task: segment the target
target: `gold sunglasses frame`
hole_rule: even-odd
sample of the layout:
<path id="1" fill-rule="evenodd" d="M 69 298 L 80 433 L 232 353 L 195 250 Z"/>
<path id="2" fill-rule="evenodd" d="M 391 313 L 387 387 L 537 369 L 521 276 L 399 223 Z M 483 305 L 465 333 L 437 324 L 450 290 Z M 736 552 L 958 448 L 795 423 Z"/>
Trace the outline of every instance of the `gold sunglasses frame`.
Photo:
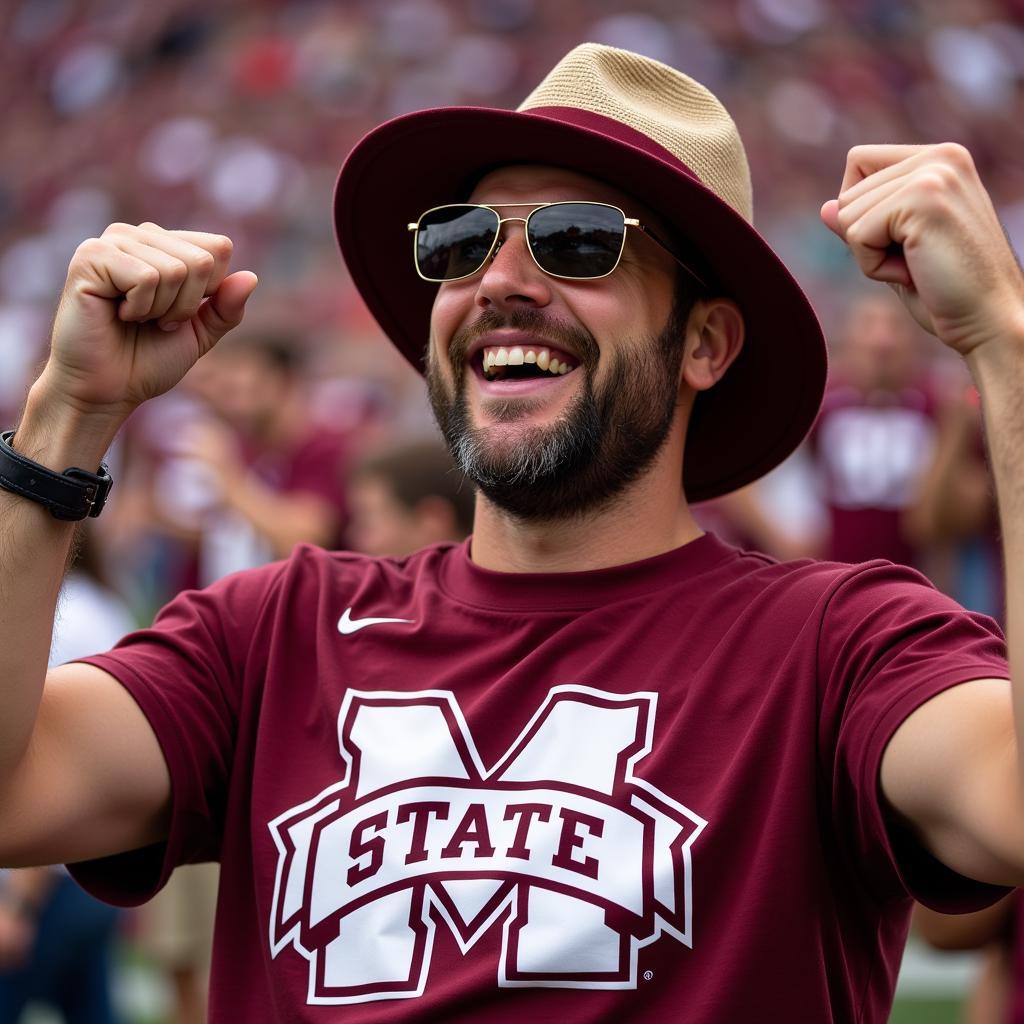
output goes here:
<path id="1" fill-rule="evenodd" d="M 524 235 L 528 251 L 535 264 L 544 274 L 559 279 L 577 281 L 599 280 L 609 276 L 618 268 L 625 246 L 626 228 L 636 227 L 672 257 L 702 288 L 707 289 L 706 283 L 661 239 L 637 219 L 628 217 L 625 211 L 613 204 L 581 200 L 551 202 L 491 204 L 460 203 L 444 204 L 430 208 L 422 213 L 416 222 L 408 223 L 407 229 L 413 233 L 414 268 L 421 279 L 431 283 L 445 283 L 468 279 L 479 273 L 496 255 L 502 246 L 501 227 L 508 222 L 521 222 L 524 226 Z M 623 222 L 622 240 L 615 262 L 610 270 L 603 274 L 585 277 L 554 274 L 542 266 L 534 253 L 528 231 L 529 220 L 539 210 L 563 205 L 603 207 L 614 210 L 622 216 Z M 492 245 L 479 266 L 470 273 L 451 278 L 430 278 L 420 271 L 417 255 L 418 235 L 423 218 L 436 211 L 452 208 L 476 208 L 489 210 L 499 216 Z M 533 208 L 526 217 L 501 217 L 498 211 L 504 208 L 520 208 L 529 206 Z"/>

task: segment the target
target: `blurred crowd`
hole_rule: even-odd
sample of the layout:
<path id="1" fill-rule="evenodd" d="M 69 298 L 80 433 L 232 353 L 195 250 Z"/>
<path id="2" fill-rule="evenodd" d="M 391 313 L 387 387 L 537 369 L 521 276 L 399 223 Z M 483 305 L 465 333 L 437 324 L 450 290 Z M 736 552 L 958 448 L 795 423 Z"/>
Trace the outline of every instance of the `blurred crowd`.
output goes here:
<path id="1" fill-rule="evenodd" d="M 829 329 L 836 328 L 853 273 L 844 249 L 818 222 L 818 206 L 837 191 L 848 146 L 863 141 L 958 141 L 970 146 L 1017 247 L 1024 238 L 1024 166 L 1014 158 L 1024 144 L 1024 0 L 729 0 L 712 4 L 681 0 L 447 0 L 165 0 L 137 5 L 105 0 L 12 0 L 0 6 L 0 86 L 4 143 L 0 150 L 0 412 L 9 420 L 46 335 L 52 306 L 74 246 L 114 219 L 225 232 L 235 239 L 238 265 L 256 270 L 262 280 L 253 314 L 285 321 L 313 354 L 325 406 L 348 425 L 374 415 L 414 430 L 427 419 L 414 378 L 379 339 L 344 273 L 334 245 L 329 199 L 338 168 L 356 138 L 383 119 L 425 106 L 454 103 L 515 106 L 566 50 L 583 39 L 619 45 L 663 60 L 690 73 L 724 99 L 746 142 L 754 175 L 755 222 L 809 291 Z"/>
<path id="2" fill-rule="evenodd" d="M 434 441 L 421 382 L 384 340 L 358 298 L 337 255 L 330 212 L 332 185 L 345 154 L 364 132 L 392 115 L 441 104 L 514 106 L 569 47 L 588 39 L 639 51 L 685 70 L 717 93 L 740 125 L 753 171 L 756 224 L 809 292 L 833 341 L 832 378 L 822 415 L 805 449 L 762 484 L 702 509 L 703 521 L 729 538 L 783 557 L 890 558 L 915 565 L 973 609 L 1001 613 L 999 550 L 976 395 L 957 364 L 940 356 L 886 290 L 866 293 L 846 250 L 820 223 L 817 209 L 838 190 L 848 148 L 857 142 L 958 140 L 970 148 L 1018 253 L 1024 247 L 1024 0 L 578 0 L 236 0 L 121 3 L 116 0 L 13 0 L 0 6 L 0 103 L 0 424 L 12 426 L 40 359 L 68 261 L 77 244 L 115 220 L 224 232 L 235 241 L 236 266 L 256 270 L 262 281 L 240 331 L 194 368 L 179 389 L 137 412 L 110 455 L 115 497 L 92 529 L 63 601 L 53 660 L 72 658 L 148 619 L 176 591 L 288 553 L 298 541 L 397 555 L 470 531 L 472 493 Z M 173 906 L 141 928 L 148 954 L 165 969 L 181 1021 L 200 1021 L 208 923 L 176 920 Z M 27 955 L 34 935 L 17 933 L 0 909 L 0 975 Z M 67 879 L 28 879 L 18 899 L 37 909 L 55 902 Z M 178 904 L 210 907 L 216 879 L 192 881 Z M 383 208 L 381 224 L 407 219 Z"/>

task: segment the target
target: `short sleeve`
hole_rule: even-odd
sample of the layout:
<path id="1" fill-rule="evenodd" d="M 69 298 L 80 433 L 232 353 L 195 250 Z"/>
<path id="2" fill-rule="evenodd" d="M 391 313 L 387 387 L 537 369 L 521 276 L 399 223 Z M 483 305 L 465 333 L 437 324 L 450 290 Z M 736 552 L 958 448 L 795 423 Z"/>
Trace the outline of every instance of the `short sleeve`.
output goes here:
<path id="1" fill-rule="evenodd" d="M 69 865 L 69 870 L 86 889 L 107 902 L 131 906 L 151 898 L 179 864 L 218 859 L 229 778 L 237 735 L 239 711 L 246 678 L 258 673 L 258 662 L 266 656 L 261 647 L 259 623 L 277 593 L 281 563 L 233 575 L 203 590 L 183 592 L 160 611 L 151 628 L 131 633 L 107 654 L 81 659 L 110 673 L 130 692 L 154 730 L 168 766 L 172 784 L 170 829 L 166 841 L 153 846 L 98 860 Z"/>
<path id="2" fill-rule="evenodd" d="M 886 805 L 880 789 L 880 769 L 884 749 L 902 722 L 916 709 L 946 688 L 980 678 L 1009 678 L 1005 642 L 997 624 L 986 616 L 968 612 L 913 570 L 889 563 L 873 562 L 847 572 L 831 594 L 821 620 L 818 655 L 819 698 L 821 702 L 819 746 L 823 777 L 831 783 L 832 826 L 844 854 L 868 887 L 881 901 L 911 897 L 940 911 L 960 912 L 985 906 L 1006 893 L 1004 889 L 963 878 L 932 857 Z"/>

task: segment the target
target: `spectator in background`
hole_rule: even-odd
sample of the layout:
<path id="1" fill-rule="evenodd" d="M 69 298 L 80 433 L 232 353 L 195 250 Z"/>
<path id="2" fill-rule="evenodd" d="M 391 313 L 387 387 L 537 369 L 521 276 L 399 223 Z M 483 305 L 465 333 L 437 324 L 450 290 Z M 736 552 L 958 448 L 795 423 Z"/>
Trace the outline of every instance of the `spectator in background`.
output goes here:
<path id="1" fill-rule="evenodd" d="M 215 911 L 219 878 L 219 865 L 215 863 L 185 864 L 174 872 L 166 887 L 139 909 L 138 947 L 166 979 L 170 993 L 170 1014 L 167 1024 L 204 1024 L 207 1020 L 207 994 L 212 951 Z"/>
<path id="2" fill-rule="evenodd" d="M 63 1024 L 114 1024 L 119 1019 L 115 1013 L 111 989 L 112 953 L 120 912 L 88 895 L 61 868 L 35 867 L 5 873 L 0 882 L 0 1019 L 6 1024 L 18 1024 L 29 1005 L 60 1011 Z"/>
<path id="3" fill-rule="evenodd" d="M 979 397 L 976 389 L 968 382 L 960 378 L 938 410 L 937 433 L 933 456 L 921 476 L 914 501 L 908 508 L 905 523 L 908 533 L 919 547 L 956 548 L 956 570 L 949 589 L 952 595 L 966 607 L 1003 619 L 1004 606 L 1002 554 L 993 482 L 986 459 Z"/>
<path id="4" fill-rule="evenodd" d="M 209 486 L 200 544 L 199 582 L 205 585 L 228 573 L 288 556 L 296 544 L 306 542 L 332 548 L 341 546 L 348 511 L 343 482 L 345 449 L 344 436 L 315 422 L 309 415 L 301 349 L 292 338 L 252 333 L 228 339 L 197 367 L 189 382 L 212 415 L 188 428 L 182 442 L 187 459 L 204 467 Z"/>
<path id="5" fill-rule="evenodd" d="M 933 463 L 938 431 L 935 389 L 919 345 L 918 329 L 905 317 L 898 301 L 883 293 L 861 293 L 849 303 L 821 412 L 801 456 L 811 464 L 807 484 L 816 485 L 824 514 L 810 528 L 794 529 L 769 497 L 764 479 L 697 508 L 700 524 L 738 545 L 762 551 L 782 560 L 809 557 L 852 562 L 881 558 L 927 570 L 935 582 L 952 592 L 954 575 L 943 573 L 939 553 L 967 527 L 945 523 L 948 516 L 974 524 L 979 517 L 977 471 L 959 478 L 964 415 L 947 417 L 945 457 Z M 984 514 L 993 519 L 995 510 L 985 483 L 981 484 Z M 973 415 L 975 433 L 981 428 L 977 408 Z"/>
<path id="6" fill-rule="evenodd" d="M 806 512 L 797 516 L 798 522 L 795 527 L 791 520 L 794 509 L 781 509 L 778 502 L 770 500 L 765 481 L 758 481 L 712 501 L 697 505 L 694 510 L 695 517 L 703 530 L 712 532 L 738 547 L 760 551 L 782 561 L 816 556 L 818 545 L 813 527 L 808 528 Z"/>
<path id="7" fill-rule="evenodd" d="M 984 910 L 963 914 L 943 914 L 918 904 L 914 907 L 913 925 L 915 933 L 932 947 L 942 951 L 982 950 L 981 967 L 962 1009 L 961 1024 L 1022 1024 L 1024 1020 L 1024 986 L 1020 981 L 1024 976 L 1024 904 L 1018 889 Z"/>
<path id="8" fill-rule="evenodd" d="M 353 549 L 374 556 L 403 556 L 435 543 L 463 540 L 472 530 L 475 493 L 473 486 L 456 467 L 440 441 L 423 441 L 400 444 L 365 457 L 356 466 L 351 479 L 349 496 L 351 513 L 349 534 Z"/>
<path id="9" fill-rule="evenodd" d="M 809 442 L 827 512 L 827 536 L 819 540 L 819 557 L 854 563 L 879 557 L 924 569 L 920 553 L 908 533 L 903 519 L 932 455 L 936 434 L 934 402 L 921 359 L 918 331 L 894 296 L 871 293 L 856 298 L 850 306 L 823 405 Z"/>

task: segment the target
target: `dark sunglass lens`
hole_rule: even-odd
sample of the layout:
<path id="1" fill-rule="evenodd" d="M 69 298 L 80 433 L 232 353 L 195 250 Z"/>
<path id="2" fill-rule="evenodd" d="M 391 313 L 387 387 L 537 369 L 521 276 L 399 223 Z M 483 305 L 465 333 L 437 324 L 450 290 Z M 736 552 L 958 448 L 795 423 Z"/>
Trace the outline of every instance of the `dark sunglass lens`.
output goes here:
<path id="1" fill-rule="evenodd" d="M 428 212 L 420 219 L 416 245 L 416 259 L 420 274 L 431 280 L 451 280 L 470 275 L 482 266 L 494 242 L 498 228 L 499 219 L 496 212 L 485 208 L 469 206 L 449 206 Z"/>
<path id="2" fill-rule="evenodd" d="M 614 269 L 622 250 L 625 226 L 622 213 L 614 207 L 584 203 L 565 203 L 537 209 L 530 218 L 528 228 L 530 246 L 539 265 L 549 273 L 570 278 L 588 278 L 604 276 Z"/>

